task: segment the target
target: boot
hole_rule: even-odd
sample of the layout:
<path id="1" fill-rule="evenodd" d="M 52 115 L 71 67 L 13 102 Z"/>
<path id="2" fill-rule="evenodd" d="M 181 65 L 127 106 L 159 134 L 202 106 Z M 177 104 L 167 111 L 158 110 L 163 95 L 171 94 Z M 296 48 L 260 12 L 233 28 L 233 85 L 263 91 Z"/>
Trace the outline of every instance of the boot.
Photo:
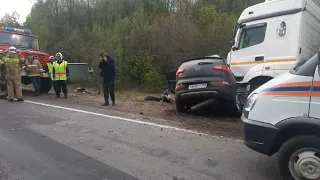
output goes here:
<path id="1" fill-rule="evenodd" d="M 112 106 L 115 106 L 115 101 L 113 101 L 112 104 Z"/>
<path id="2" fill-rule="evenodd" d="M 13 99 L 8 99 L 9 102 L 13 102 Z"/>
<path id="3" fill-rule="evenodd" d="M 109 106 L 109 102 L 104 102 L 106 103 L 102 104 L 102 106 Z"/>
<path id="4" fill-rule="evenodd" d="M 59 98 L 60 98 L 60 95 L 57 95 L 54 97 Z"/>
<path id="5" fill-rule="evenodd" d="M 67 94 L 64 94 L 64 98 L 67 98 Z"/>
<path id="6" fill-rule="evenodd" d="M 19 98 L 17 99 L 19 102 L 23 102 L 25 100 L 23 98 Z"/>

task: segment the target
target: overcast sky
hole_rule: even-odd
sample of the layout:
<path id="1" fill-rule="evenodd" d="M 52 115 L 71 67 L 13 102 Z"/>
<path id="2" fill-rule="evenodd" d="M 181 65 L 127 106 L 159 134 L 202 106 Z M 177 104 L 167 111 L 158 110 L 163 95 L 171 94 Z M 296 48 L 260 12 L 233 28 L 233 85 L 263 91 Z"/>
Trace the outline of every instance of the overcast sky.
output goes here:
<path id="1" fill-rule="evenodd" d="M 33 4 L 36 0 L 0 0 L 1 2 L 1 7 L 0 14 L 1 18 L 5 13 L 11 13 L 15 11 L 17 11 L 20 15 L 19 23 L 20 21 L 20 23 L 24 22 L 26 17 L 29 13 Z"/>

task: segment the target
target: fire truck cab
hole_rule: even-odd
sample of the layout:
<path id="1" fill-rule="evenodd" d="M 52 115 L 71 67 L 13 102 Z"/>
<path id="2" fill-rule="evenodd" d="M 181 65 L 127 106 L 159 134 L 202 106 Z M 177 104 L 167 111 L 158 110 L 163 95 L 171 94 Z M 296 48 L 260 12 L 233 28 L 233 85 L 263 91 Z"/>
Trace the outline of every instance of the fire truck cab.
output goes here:
<path id="1" fill-rule="evenodd" d="M 9 27 L 0 27 L 0 50 L 8 50 L 9 47 L 12 46 L 16 47 L 20 54 L 24 56 L 25 59 L 27 59 L 27 52 L 32 51 L 35 56 L 44 68 L 45 68 L 49 58 L 49 54 L 40 51 L 38 37 L 33 35 L 32 34 L 31 30 L 27 29 L 21 29 Z M 42 93 L 46 93 L 50 91 L 51 87 L 51 81 L 50 77 L 48 73 L 42 73 L 41 82 L 41 91 Z M 22 78 L 22 82 L 24 85 L 28 85 L 32 83 L 31 82 L 26 72 L 22 68 L 21 73 Z"/>

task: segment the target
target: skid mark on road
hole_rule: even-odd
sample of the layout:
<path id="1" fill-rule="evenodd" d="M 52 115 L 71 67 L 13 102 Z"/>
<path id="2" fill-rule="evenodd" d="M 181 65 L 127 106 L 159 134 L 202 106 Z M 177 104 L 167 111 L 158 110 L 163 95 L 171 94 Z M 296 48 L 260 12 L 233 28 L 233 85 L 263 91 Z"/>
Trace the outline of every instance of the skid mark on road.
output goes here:
<path id="1" fill-rule="evenodd" d="M 89 111 L 71 108 L 55 105 L 49 104 L 33 101 L 26 100 L 25 102 L 37 105 L 43 106 L 60 109 L 76 112 L 92 115 L 97 116 L 103 117 L 120 120 L 123 121 L 135 123 L 139 124 L 146 125 L 163 128 L 187 133 L 204 136 L 212 137 L 216 138 L 220 138 L 222 137 L 214 136 L 196 131 L 190 130 L 185 129 L 171 126 L 154 123 L 142 121 L 140 120 L 131 119 L 117 116 L 113 116 Z M 240 140 L 235 140 L 241 142 L 243 142 Z"/>

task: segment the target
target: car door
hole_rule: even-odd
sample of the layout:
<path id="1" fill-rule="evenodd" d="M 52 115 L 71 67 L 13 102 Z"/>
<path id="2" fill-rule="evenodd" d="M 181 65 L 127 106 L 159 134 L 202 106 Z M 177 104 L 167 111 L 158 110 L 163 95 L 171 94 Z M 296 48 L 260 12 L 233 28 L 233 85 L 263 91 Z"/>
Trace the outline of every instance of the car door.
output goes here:
<path id="1" fill-rule="evenodd" d="M 309 117 L 319 118 L 320 120 L 320 69 L 318 64 L 317 66 L 314 77 L 313 84 L 313 89 L 312 87 L 310 106 Z"/>
<path id="2" fill-rule="evenodd" d="M 236 77 L 244 77 L 249 70 L 254 66 L 262 66 L 258 68 L 257 67 L 257 71 L 261 71 L 262 74 L 263 65 L 265 58 L 265 53 L 268 48 L 268 26 L 269 28 L 267 21 L 256 21 L 248 23 L 244 27 L 240 29 L 236 39 L 237 39 L 236 48 L 231 51 L 231 69 Z"/>

